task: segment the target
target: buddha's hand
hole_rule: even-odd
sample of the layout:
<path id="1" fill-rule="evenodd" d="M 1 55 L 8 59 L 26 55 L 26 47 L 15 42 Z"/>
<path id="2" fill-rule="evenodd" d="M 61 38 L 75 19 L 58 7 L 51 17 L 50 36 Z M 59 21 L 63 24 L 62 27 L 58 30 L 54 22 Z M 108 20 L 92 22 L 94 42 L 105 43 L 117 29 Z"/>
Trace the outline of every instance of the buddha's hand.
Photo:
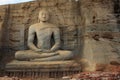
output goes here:
<path id="1" fill-rule="evenodd" d="M 35 51 L 38 52 L 42 52 L 44 50 L 40 49 L 36 49 Z"/>
<path id="2" fill-rule="evenodd" d="M 44 50 L 46 49 L 42 50 L 42 52 L 47 53 L 53 52 L 50 50 Z"/>

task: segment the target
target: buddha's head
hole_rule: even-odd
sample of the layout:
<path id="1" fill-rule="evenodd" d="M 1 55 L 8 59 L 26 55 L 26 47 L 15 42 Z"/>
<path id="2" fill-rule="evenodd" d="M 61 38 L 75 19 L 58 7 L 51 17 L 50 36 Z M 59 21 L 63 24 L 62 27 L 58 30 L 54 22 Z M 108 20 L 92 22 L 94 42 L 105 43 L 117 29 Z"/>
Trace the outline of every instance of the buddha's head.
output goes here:
<path id="1" fill-rule="evenodd" d="M 40 21 L 45 22 L 47 22 L 49 18 L 49 13 L 46 9 L 42 9 L 39 13 L 39 17 L 38 17 Z"/>

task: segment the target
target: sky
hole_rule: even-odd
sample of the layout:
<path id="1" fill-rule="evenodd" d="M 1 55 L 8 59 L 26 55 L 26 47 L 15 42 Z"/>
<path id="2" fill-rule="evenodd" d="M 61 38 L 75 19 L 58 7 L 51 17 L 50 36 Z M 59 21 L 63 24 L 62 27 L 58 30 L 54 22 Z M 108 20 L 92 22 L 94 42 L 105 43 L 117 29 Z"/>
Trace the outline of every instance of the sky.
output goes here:
<path id="1" fill-rule="evenodd" d="M 0 5 L 11 4 L 23 2 L 34 1 L 32 0 L 0 0 Z"/>

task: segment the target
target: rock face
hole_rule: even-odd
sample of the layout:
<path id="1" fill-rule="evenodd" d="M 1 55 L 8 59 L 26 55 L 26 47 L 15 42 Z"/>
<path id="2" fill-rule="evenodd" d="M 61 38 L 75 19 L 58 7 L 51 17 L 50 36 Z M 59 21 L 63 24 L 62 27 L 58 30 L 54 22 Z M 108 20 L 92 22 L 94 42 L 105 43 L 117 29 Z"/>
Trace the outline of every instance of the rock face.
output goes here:
<path id="1" fill-rule="evenodd" d="M 72 11 L 73 9 L 77 8 L 77 6 L 72 4 L 77 4 L 77 3 L 72 1 L 67 3 L 67 0 L 63 1 L 55 1 L 49 0 L 51 1 L 38 1 L 27 3 L 11 5 L 7 6 L 7 12 L 5 12 L 10 14 L 8 14 L 9 18 L 8 21 L 5 23 L 8 23 L 9 27 L 8 30 L 9 40 L 8 38 L 9 43 L 8 43 L 10 48 L 18 50 L 21 49 L 25 49 L 26 47 L 26 43 L 28 27 L 32 24 L 38 22 L 38 14 L 39 10 L 44 7 L 48 7 L 48 8 L 51 13 L 51 18 L 50 22 L 55 24 L 59 26 L 61 28 L 66 30 L 62 30 L 63 32 L 61 34 L 63 38 L 62 37 L 63 45 L 64 45 L 63 48 L 73 49 L 75 48 L 76 38 L 75 39 L 77 33 L 76 32 L 76 28 L 79 24 L 78 20 L 76 20 L 77 16 L 77 14 L 76 10 Z M 71 46 L 68 46 L 68 44 L 71 44 Z M 64 4 L 64 8 L 63 6 Z M 70 35 L 72 36 L 69 36 Z"/>
<path id="2" fill-rule="evenodd" d="M 90 61 L 90 67 L 96 66 L 98 64 L 109 64 L 110 62 L 111 57 L 116 56 L 115 59 L 120 60 L 116 57 L 120 57 L 120 49 L 119 45 L 120 41 L 120 37 L 119 18 L 120 12 L 119 8 L 120 4 L 119 0 L 88 0 L 90 1 L 82 0 L 76 0 L 78 1 L 72 0 L 39 0 L 35 1 L 26 3 L 9 5 L 1 6 L 0 9 L 1 10 L 0 15 L 0 48 L 2 49 L 0 54 L 4 56 L 5 56 L 5 52 L 8 58 L 8 54 L 14 54 L 16 50 L 22 50 L 27 49 L 27 42 L 28 30 L 29 26 L 37 22 L 38 22 L 38 12 L 43 8 L 47 8 L 51 13 L 51 19 L 48 21 L 60 27 L 61 31 L 62 50 L 63 49 L 74 50 L 76 55 L 79 55 L 77 59 L 78 61 L 82 61 L 84 65 L 88 65 L 89 62 L 86 61 Z M 102 41 L 101 40 L 102 37 Z"/>

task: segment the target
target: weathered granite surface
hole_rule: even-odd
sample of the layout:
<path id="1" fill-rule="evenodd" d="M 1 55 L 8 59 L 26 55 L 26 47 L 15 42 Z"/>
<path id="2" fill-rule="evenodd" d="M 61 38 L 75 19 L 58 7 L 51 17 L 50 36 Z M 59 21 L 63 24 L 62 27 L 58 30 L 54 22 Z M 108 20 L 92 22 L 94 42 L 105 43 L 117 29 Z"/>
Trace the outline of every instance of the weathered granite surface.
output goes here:
<path id="1" fill-rule="evenodd" d="M 51 13 L 51 17 L 50 22 L 55 24 L 59 26 L 61 30 L 61 34 L 62 40 L 61 38 L 62 43 L 61 45 L 63 46 L 62 49 L 75 50 L 76 53 L 80 55 L 74 58 L 78 60 L 79 61 L 83 56 L 81 55 L 86 55 L 87 59 L 91 62 L 96 61 L 95 65 L 100 62 L 103 63 L 108 64 L 110 58 L 109 57 L 105 55 L 109 55 L 112 57 L 114 54 L 120 56 L 120 50 L 119 46 L 120 38 L 120 30 L 119 26 L 120 22 L 120 1 L 118 0 L 88 0 L 90 1 L 82 0 L 76 0 L 78 1 L 72 0 L 39 0 L 35 1 L 26 3 L 10 5 L 1 6 L 0 9 L 1 10 L 0 15 L 1 20 L 0 21 L 1 25 L 0 30 L 1 35 L 0 44 L 1 47 L 3 52 L 2 53 L 5 59 L 3 62 L 8 60 L 9 61 L 10 56 L 7 54 L 14 54 L 16 50 L 23 50 L 27 48 L 27 39 L 28 29 L 30 25 L 35 23 L 38 22 L 37 17 L 38 13 L 37 13 L 41 8 L 46 7 L 48 8 Z M 106 41 L 100 41 L 94 38 L 95 35 L 99 35 L 100 38 L 107 39 Z M 104 48 L 108 50 L 106 51 L 105 52 L 103 46 L 107 46 Z M 112 53 L 113 55 L 108 54 L 108 52 Z M 94 56 L 98 56 L 98 58 L 95 58 L 94 57 Z M 95 59 L 90 59 L 88 58 L 93 58 Z M 88 53 L 91 52 L 91 55 Z M 89 47 L 92 46 L 93 48 Z M 99 43 L 103 42 L 102 43 L 102 44 Z M 110 44 L 107 43 L 111 42 L 110 43 Z M 97 44 L 99 45 L 94 45 Z M 7 55 L 4 54 L 6 53 Z M 103 54 L 98 54 L 101 53 Z M 91 57 L 88 56 L 90 55 Z"/>
<path id="2" fill-rule="evenodd" d="M 22 61 L 17 61 L 15 60 L 11 62 L 6 65 L 6 71 L 10 71 L 15 70 L 20 71 L 24 70 L 28 71 L 26 70 L 30 71 L 35 69 L 35 71 L 39 70 L 40 71 L 65 71 L 74 70 L 75 67 L 76 70 L 80 70 L 81 66 L 80 68 L 80 64 L 79 64 L 74 61 L 55 61 L 41 62 L 36 62 Z"/>
<path id="3" fill-rule="evenodd" d="M 5 68 L 6 75 L 8 76 L 12 76 L 25 77 L 34 77 L 32 78 L 41 77 L 49 78 L 53 77 L 56 78 L 61 77 L 67 75 L 73 74 L 81 72 L 81 65 L 75 61 L 55 61 L 41 62 L 37 62 L 21 61 L 13 61 L 9 63 L 8 63 Z"/>

